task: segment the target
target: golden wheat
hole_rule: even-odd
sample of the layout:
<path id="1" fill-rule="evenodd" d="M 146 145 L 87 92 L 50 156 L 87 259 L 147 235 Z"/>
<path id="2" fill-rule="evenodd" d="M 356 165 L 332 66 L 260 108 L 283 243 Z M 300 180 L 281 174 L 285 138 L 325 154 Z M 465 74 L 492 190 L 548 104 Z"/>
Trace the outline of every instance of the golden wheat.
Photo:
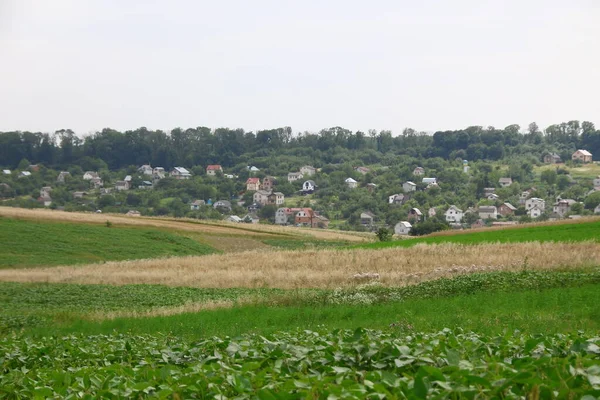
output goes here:
<path id="1" fill-rule="evenodd" d="M 254 287 L 290 288 L 330 288 L 356 283 L 355 274 L 363 272 L 379 273 L 382 285 L 401 285 L 463 273 L 486 270 L 517 270 L 524 267 L 544 269 L 600 266 L 600 245 L 595 242 L 567 243 L 531 243 L 462 245 L 456 244 L 425 245 L 420 244 L 410 248 L 391 248 L 379 250 L 331 250 L 262 252 L 258 251 L 197 257 L 183 257 L 103 263 L 83 266 L 68 266 L 48 268 L 0 270 L 0 281 L 100 284 L 124 285 L 129 284 L 158 284 L 209 288 Z"/>

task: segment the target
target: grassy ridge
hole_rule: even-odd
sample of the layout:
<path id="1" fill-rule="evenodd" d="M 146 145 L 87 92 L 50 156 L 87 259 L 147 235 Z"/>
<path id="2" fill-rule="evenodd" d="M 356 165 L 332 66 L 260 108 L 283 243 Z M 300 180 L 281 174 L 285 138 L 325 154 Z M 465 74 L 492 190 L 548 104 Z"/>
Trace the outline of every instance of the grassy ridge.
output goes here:
<path id="1" fill-rule="evenodd" d="M 151 258 L 167 256 L 202 255 L 216 252 L 213 248 L 186 237 L 156 229 L 128 227 L 109 227 L 85 224 L 46 222 L 0 218 L 0 268 L 6 268 L 79 264 L 96 262 Z"/>
<path id="2" fill-rule="evenodd" d="M 352 248 L 377 249 L 392 247 L 410 247 L 420 243 L 429 244 L 455 243 L 460 244 L 498 243 L 509 243 L 530 242 L 534 241 L 543 242 L 578 242 L 591 240 L 600 241 L 600 220 L 596 220 L 591 222 L 577 222 L 552 225 L 526 226 L 504 229 L 495 229 L 473 232 L 458 232 L 455 234 L 434 235 L 420 238 L 409 239 L 390 242 L 382 242 L 363 244 L 350 247 Z"/>

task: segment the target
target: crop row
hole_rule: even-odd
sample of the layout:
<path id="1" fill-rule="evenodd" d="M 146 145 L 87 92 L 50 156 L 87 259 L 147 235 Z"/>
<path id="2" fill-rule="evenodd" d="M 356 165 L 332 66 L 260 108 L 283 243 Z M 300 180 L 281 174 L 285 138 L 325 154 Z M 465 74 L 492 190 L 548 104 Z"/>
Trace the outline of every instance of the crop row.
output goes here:
<path id="1" fill-rule="evenodd" d="M 220 398 L 290 399 L 295 398 L 478 398 L 581 398 L 585 396 L 600 396 L 600 338 L 589 338 L 580 333 L 532 336 L 516 332 L 510 335 L 490 336 L 447 330 L 431 334 L 420 333 L 404 336 L 360 329 L 322 333 L 311 331 L 280 333 L 266 337 L 251 335 L 235 338 L 211 338 L 200 342 L 188 343 L 173 337 L 115 335 L 54 337 L 37 339 L 13 337 L 0 340 L 0 398 Z"/>

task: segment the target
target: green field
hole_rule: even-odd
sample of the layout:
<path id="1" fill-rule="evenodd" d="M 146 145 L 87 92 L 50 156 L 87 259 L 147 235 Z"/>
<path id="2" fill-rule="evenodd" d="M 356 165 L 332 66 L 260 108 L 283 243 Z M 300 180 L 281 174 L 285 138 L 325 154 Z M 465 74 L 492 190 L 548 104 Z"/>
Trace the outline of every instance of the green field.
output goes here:
<path id="1" fill-rule="evenodd" d="M 389 242 L 380 242 L 356 245 L 351 248 L 378 249 L 392 247 L 409 247 L 420 243 L 429 244 L 455 243 L 462 244 L 499 243 L 544 242 L 565 242 L 600 241 L 600 219 L 589 222 L 575 222 L 568 224 L 564 223 L 552 225 L 525 226 L 503 229 L 495 229 L 473 232 L 463 231 L 452 234 L 414 238 Z"/>
<path id="2" fill-rule="evenodd" d="M 170 256 L 201 255 L 212 253 L 216 251 L 208 245 L 200 243 L 184 236 L 156 229 L 146 228 L 111 226 L 111 227 L 83 224 L 34 221 L 0 218 L 0 268 L 11 268 L 78 264 L 122 260 L 152 258 Z"/>

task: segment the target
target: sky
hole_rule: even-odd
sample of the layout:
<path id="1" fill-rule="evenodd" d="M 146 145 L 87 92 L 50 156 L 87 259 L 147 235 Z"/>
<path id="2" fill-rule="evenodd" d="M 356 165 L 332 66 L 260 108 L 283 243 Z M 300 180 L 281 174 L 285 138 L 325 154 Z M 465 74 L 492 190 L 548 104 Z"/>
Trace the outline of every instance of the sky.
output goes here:
<path id="1" fill-rule="evenodd" d="M 69 128 L 83 135 L 108 127 L 122 131 L 142 127 L 166 130 L 201 126 L 239 128 L 251 131 L 287 126 L 298 132 L 341 126 L 351 130 L 386 129 L 398 134 L 406 127 L 429 132 L 464 128 L 473 125 L 502 127 L 517 123 L 524 129 L 534 120 L 542 127 L 569 120 L 588 120 L 600 125 L 600 0 L 466 0 L 440 1 L 373 0 L 368 2 L 349 0 L 229 0 L 0 0 L 0 131 L 19 130 L 50 132 Z"/>

